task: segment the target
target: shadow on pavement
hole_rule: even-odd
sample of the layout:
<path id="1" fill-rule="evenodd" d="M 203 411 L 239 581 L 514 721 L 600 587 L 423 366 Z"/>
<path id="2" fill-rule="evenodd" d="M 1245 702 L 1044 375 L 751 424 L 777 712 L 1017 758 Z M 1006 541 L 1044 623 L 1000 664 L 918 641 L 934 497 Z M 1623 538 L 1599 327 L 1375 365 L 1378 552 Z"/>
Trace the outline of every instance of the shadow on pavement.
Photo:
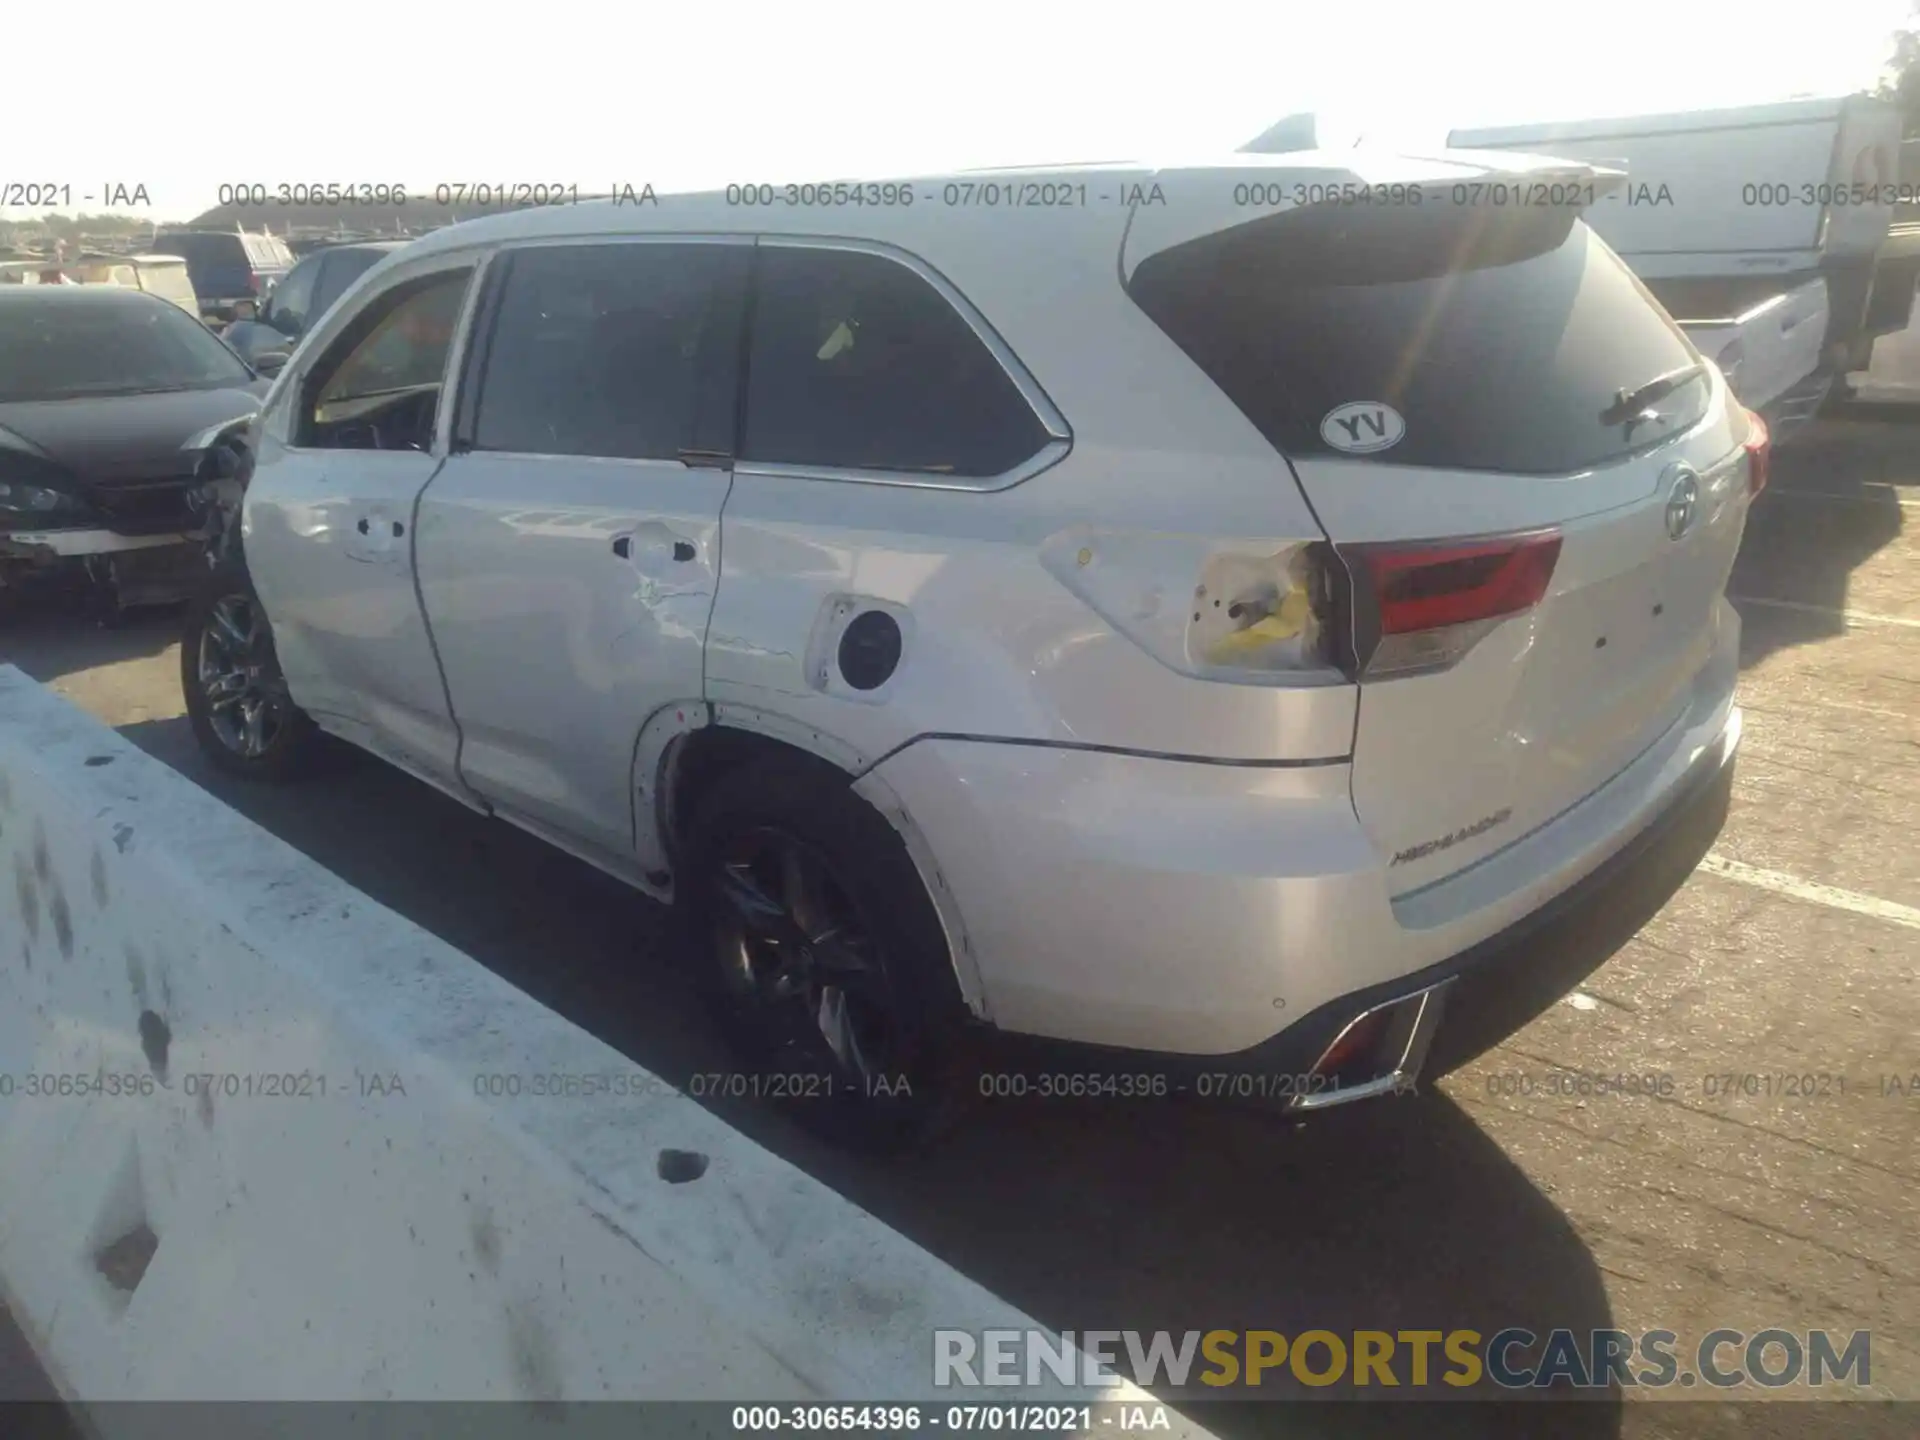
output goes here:
<path id="1" fill-rule="evenodd" d="M 1858 603 L 1850 599 L 1854 572 L 1903 532 L 1902 500 L 1920 499 L 1920 428 L 1906 412 L 1849 407 L 1844 418 L 1821 422 L 1815 432 L 1785 447 L 1775 456 L 1770 486 L 1755 502 L 1729 587 L 1743 618 L 1741 668 L 1750 668 L 1777 651 L 1838 636 L 1849 628 L 1840 612 Z M 1784 605 L 1742 604 L 1739 597 L 1788 602 Z"/>
<path id="2" fill-rule="evenodd" d="M 13 664 L 44 685 L 76 672 L 97 669 L 157 655 L 178 640 L 183 622 L 179 607 L 151 608 L 132 612 L 122 623 L 108 627 L 78 618 L 72 606 L 59 603 L 59 597 L 38 595 L 16 602 L 12 612 L 0 603 L 0 663 Z"/>
<path id="3" fill-rule="evenodd" d="M 1304 1127 L 1272 1114 L 1182 1100 L 984 1101 L 939 1145 L 885 1166 L 829 1150 L 775 1115 L 716 1103 L 727 1119 L 1054 1329 L 1481 1330 L 1609 1327 L 1602 1277 L 1565 1217 L 1458 1107 L 1436 1092 L 1321 1117 Z M 655 1073 L 683 1086 L 693 1073 L 729 1069 L 727 1057 L 691 995 L 664 910 L 590 868 L 377 762 L 349 756 L 333 775 L 283 790 L 232 781 L 202 762 L 184 719 L 127 725 L 124 734 L 351 883 L 445 939 Z M 1329 1434 L 1403 1433 L 1410 1416 L 1397 1405 L 1256 1405 L 1202 1415 L 1221 1434 L 1299 1433 L 1310 1412 Z M 1552 1432 L 1576 1437 L 1617 1435 L 1620 1407 L 1610 1399 L 1555 1408 Z M 1421 1433 L 1506 1434 L 1482 1407 L 1421 1406 Z M 1606 956 L 1543 938 L 1561 993 Z M 1323 1394 L 1271 1376 L 1253 1396 Z M 1442 1401 L 1460 1393 L 1433 1384 Z M 1511 1433 L 1539 1433 L 1536 1420 Z"/>

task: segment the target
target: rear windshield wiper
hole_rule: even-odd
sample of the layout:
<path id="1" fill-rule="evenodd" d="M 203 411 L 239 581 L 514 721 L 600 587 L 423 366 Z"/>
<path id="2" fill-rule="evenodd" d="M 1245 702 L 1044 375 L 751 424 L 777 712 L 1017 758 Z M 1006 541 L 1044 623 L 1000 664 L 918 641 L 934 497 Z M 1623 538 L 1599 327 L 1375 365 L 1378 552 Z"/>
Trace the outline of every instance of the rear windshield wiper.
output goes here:
<path id="1" fill-rule="evenodd" d="M 1704 373 L 1704 364 L 1697 361 L 1661 375 L 1631 390 L 1624 388 L 1617 391 L 1614 403 L 1602 412 L 1599 418 L 1602 425 L 1631 424 L 1644 409 L 1678 390 Z"/>

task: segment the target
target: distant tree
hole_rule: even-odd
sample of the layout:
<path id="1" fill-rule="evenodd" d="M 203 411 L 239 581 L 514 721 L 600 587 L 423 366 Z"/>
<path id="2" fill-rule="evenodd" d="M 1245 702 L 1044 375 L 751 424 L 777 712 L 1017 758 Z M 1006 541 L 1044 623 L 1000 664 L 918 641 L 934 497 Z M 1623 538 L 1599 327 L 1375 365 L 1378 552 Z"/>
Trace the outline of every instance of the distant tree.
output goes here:
<path id="1" fill-rule="evenodd" d="M 1920 0 L 1913 0 L 1914 17 L 1907 26 L 1896 33 L 1886 75 L 1882 82 L 1880 93 L 1897 104 L 1903 116 L 1903 134 L 1910 138 L 1920 137 Z"/>

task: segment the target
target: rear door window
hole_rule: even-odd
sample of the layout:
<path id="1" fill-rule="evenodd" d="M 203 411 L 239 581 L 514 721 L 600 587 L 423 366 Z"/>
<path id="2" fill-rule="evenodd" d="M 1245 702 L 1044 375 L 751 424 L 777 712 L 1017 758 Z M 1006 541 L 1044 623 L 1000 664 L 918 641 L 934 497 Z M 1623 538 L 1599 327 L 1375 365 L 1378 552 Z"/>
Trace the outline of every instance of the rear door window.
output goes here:
<path id="1" fill-rule="evenodd" d="M 744 245 L 614 243 L 532 247 L 510 255 L 482 368 L 471 441 L 474 450 L 637 459 L 676 459 L 687 449 L 726 450 L 732 445 L 741 301 L 750 253 Z"/>
<path id="2" fill-rule="evenodd" d="M 898 260 L 867 252 L 768 244 L 758 256 L 742 459 L 804 467 L 902 472 L 983 479 L 1002 475 L 1034 455 L 1050 438 L 1045 426 L 983 339 L 930 282 Z"/>
<path id="3" fill-rule="evenodd" d="M 1127 287 L 1135 302 L 1183 349 L 1272 443 L 1291 456 L 1340 458 L 1358 447 L 1339 444 L 1341 419 L 1378 426 L 1380 404 L 1399 412 L 1405 433 L 1372 455 L 1381 463 L 1544 475 L 1567 474 L 1614 460 L 1686 430 L 1703 416 L 1710 392 L 1703 376 L 1650 405 L 1659 418 L 1637 420 L 1617 414 L 1619 396 L 1698 361 L 1698 353 L 1625 265 L 1571 211 L 1435 204 L 1417 208 L 1314 207 L 1255 220 L 1151 255 L 1139 265 Z"/>

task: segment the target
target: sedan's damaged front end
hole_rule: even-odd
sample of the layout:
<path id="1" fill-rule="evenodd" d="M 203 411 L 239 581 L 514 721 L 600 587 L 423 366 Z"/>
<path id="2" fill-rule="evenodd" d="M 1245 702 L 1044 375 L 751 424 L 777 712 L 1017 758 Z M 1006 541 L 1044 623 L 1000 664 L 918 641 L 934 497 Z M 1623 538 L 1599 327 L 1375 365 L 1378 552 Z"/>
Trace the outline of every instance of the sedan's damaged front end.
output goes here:
<path id="1" fill-rule="evenodd" d="M 196 592 L 205 573 L 205 545 L 215 508 L 210 491 L 237 471 L 248 427 L 269 383 L 180 307 L 145 293 L 103 284 L 66 287 L 0 288 L 0 599 L 32 586 L 66 590 L 99 619 L 115 618 L 128 608 L 179 601 Z"/>
<path id="2" fill-rule="evenodd" d="M 85 610 L 105 620 L 131 608 L 177 602 L 190 595 L 206 572 L 208 547 L 221 530 L 222 496 L 240 472 L 251 415 L 244 413 L 193 435 L 167 462 L 151 467 L 158 473 L 100 478 L 78 474 L 21 436 L 0 428 L 0 592 L 47 588 L 76 594 Z"/>

